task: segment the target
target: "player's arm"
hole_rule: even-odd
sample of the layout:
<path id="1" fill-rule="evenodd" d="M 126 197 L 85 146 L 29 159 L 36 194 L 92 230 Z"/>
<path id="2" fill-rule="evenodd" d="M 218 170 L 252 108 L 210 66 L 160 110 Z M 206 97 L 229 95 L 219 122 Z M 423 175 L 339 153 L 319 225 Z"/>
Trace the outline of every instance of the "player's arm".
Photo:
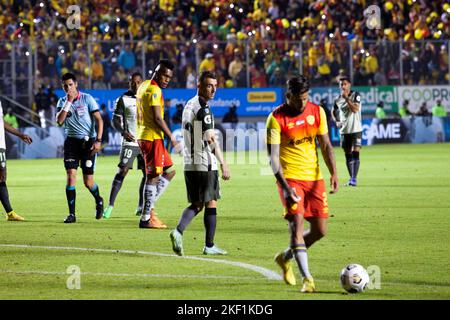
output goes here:
<path id="1" fill-rule="evenodd" d="M 335 99 L 335 101 L 333 107 L 332 113 L 331 111 L 333 121 L 336 123 L 337 128 L 342 128 L 342 123 L 339 118 L 339 112 L 337 104 Z"/>
<path id="2" fill-rule="evenodd" d="M 56 115 L 56 122 L 58 126 L 62 126 L 64 123 L 70 109 L 71 105 L 71 103 L 67 101 L 66 102 L 62 108 Z"/>
<path id="3" fill-rule="evenodd" d="M 102 118 L 100 113 L 97 109 L 91 113 L 91 114 L 97 124 L 97 135 L 93 145 L 91 148 L 91 155 L 93 155 L 98 152 L 101 148 L 101 144 L 102 140 L 101 140 L 103 132 L 103 126 L 104 126 Z"/>
<path id="4" fill-rule="evenodd" d="M 268 153 L 270 160 L 270 164 L 275 177 L 277 181 L 281 187 L 284 193 L 284 197 L 289 207 L 301 200 L 301 198 L 296 194 L 295 189 L 289 186 L 284 176 L 280 161 L 280 144 L 273 144 L 267 143 L 267 147 Z"/>
<path id="5" fill-rule="evenodd" d="M 223 156 L 223 153 L 217 140 L 216 141 L 216 136 L 214 131 L 215 130 L 211 129 L 205 132 L 205 139 L 208 143 L 212 151 L 216 157 L 219 162 L 221 167 L 222 177 L 223 180 L 229 180 L 231 177 L 230 171 L 226 162 Z"/>
<path id="6" fill-rule="evenodd" d="M 72 103 L 75 98 L 75 96 L 69 92 L 66 97 L 68 98 L 66 100 L 63 104 L 62 99 L 58 101 L 57 111 L 59 108 L 59 110 L 56 114 L 56 122 L 58 126 L 62 126 L 64 124 L 65 120 L 67 117 L 72 105 Z"/>
<path id="7" fill-rule="evenodd" d="M 329 138 L 327 125 L 326 120 L 326 116 L 323 110 L 320 110 L 320 115 L 321 121 L 317 137 L 320 145 L 321 152 L 327 167 L 331 175 L 330 179 L 331 193 L 336 193 L 338 190 L 338 178 L 337 174 L 335 157 L 333 147 Z"/>
<path id="8" fill-rule="evenodd" d="M 164 133 L 170 140 L 173 146 L 177 146 L 178 142 L 172 134 L 172 133 L 163 118 L 161 113 L 160 106 L 151 106 L 152 111 L 154 116 L 154 119 L 156 123 Z"/>
<path id="9" fill-rule="evenodd" d="M 116 130 L 122 135 L 125 140 L 131 142 L 135 140 L 135 138 L 128 130 L 128 126 L 126 126 L 125 108 L 123 100 L 123 99 L 122 95 L 116 102 L 116 104 L 111 122 L 112 127 Z"/>
<path id="10" fill-rule="evenodd" d="M 333 148 L 328 134 L 323 135 L 317 135 L 319 142 L 323 158 L 329 171 L 331 176 L 330 179 L 331 193 L 337 193 L 339 185 L 338 184 L 338 178 L 337 174 L 335 157 Z"/>
<path id="11" fill-rule="evenodd" d="M 336 101 L 334 101 L 334 102 L 331 114 L 332 114 L 332 118 L 335 123 L 339 122 L 338 113 L 338 107 Z"/>
<path id="12" fill-rule="evenodd" d="M 6 131 L 18 137 L 23 141 L 28 144 L 31 144 L 32 142 L 32 138 L 28 135 L 22 133 L 18 130 L 9 125 L 8 123 L 4 122 L 4 127 Z"/>
<path id="13" fill-rule="evenodd" d="M 298 196 L 293 188 L 289 186 L 284 176 L 280 160 L 281 129 L 276 119 L 275 119 L 271 113 L 268 118 L 266 126 L 267 132 L 267 150 L 270 161 L 271 167 L 277 181 L 281 187 L 284 193 L 284 197 L 286 200 L 288 207 L 300 201 L 300 197 Z"/>

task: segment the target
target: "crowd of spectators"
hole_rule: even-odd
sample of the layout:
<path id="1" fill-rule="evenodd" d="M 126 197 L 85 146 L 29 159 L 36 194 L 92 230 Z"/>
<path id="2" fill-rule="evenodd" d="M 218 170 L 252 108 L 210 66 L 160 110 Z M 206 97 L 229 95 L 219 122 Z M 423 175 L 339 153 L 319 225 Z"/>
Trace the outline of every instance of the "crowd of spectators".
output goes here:
<path id="1" fill-rule="evenodd" d="M 29 42 L 33 39 L 33 50 L 37 50 L 37 67 L 40 81 L 36 82 L 36 88 L 41 84 L 57 86 L 59 76 L 68 69 L 76 74 L 82 86 L 97 88 L 126 87 L 127 75 L 135 71 L 148 72 L 160 58 L 169 58 L 177 64 L 173 86 L 194 88 L 197 72 L 204 70 L 216 71 L 220 87 L 253 87 L 282 86 L 289 75 L 300 72 L 309 76 L 315 85 L 334 85 L 338 74 L 353 74 L 354 85 L 376 85 L 401 84 L 400 70 L 403 70 L 403 84 L 441 84 L 449 82 L 450 4 L 445 0 L 340 1 L 336 0 L 246 0 L 240 1 L 218 0 L 100 0 L 96 1 L 76 0 L 44 0 L 40 1 L 2 0 L 0 4 L 0 41 L 15 41 L 18 55 L 29 55 Z M 70 5 L 78 5 L 81 11 L 79 27 L 68 28 L 68 18 L 76 22 L 76 13 L 66 11 Z M 364 12 L 371 4 L 378 5 L 381 25 L 371 24 L 370 17 L 378 11 Z M 11 54 L 11 42 L 0 42 L 0 62 Z"/>

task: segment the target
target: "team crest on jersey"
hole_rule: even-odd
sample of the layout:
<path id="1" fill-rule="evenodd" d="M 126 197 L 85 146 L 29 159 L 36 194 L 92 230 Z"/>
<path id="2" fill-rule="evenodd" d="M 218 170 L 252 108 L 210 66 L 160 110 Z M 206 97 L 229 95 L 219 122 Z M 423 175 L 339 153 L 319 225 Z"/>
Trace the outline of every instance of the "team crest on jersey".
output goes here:
<path id="1" fill-rule="evenodd" d="M 315 117 L 312 115 L 310 115 L 306 117 L 306 120 L 309 125 L 313 125 L 315 121 Z"/>

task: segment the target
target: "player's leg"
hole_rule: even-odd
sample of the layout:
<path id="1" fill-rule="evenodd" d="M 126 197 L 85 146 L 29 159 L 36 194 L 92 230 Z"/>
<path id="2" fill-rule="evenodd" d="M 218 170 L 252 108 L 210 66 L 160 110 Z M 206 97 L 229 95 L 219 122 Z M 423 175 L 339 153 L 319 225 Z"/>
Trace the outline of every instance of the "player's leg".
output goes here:
<path id="1" fill-rule="evenodd" d="M 303 237 L 304 227 L 304 220 L 301 214 L 289 214 L 285 217 L 289 221 L 290 241 L 291 250 L 303 279 L 303 287 L 300 291 L 310 293 L 315 291 L 314 281 L 311 274 L 309 270 L 307 250 Z"/>
<path id="2" fill-rule="evenodd" d="M 159 221 L 159 219 L 155 211 L 155 205 L 157 201 L 162 195 L 166 190 L 171 180 L 172 180 L 176 173 L 172 165 L 171 167 L 166 167 L 163 169 L 163 173 L 159 176 L 159 178 L 157 182 L 157 191 L 156 196 L 151 208 L 151 213 L 154 218 L 155 219 Z"/>
<path id="3" fill-rule="evenodd" d="M 205 246 L 203 250 L 203 254 L 220 255 L 225 255 L 228 253 L 214 244 L 214 240 L 217 221 L 217 202 L 220 197 L 220 193 L 219 174 L 217 170 L 213 171 L 203 172 L 198 173 L 200 177 L 199 200 L 205 203 L 204 219 L 205 235 Z"/>
<path id="4" fill-rule="evenodd" d="M 352 185 L 355 186 L 357 185 L 357 176 L 359 171 L 360 163 L 360 153 L 362 138 L 362 133 L 355 133 L 354 135 L 353 133 L 352 146 L 352 150 L 351 148 L 352 156 L 352 183 L 353 181 Z"/>
<path id="5" fill-rule="evenodd" d="M 6 212 L 6 219 L 9 221 L 24 221 L 25 219 L 14 212 L 12 208 L 10 203 L 8 189 L 6 183 L 6 178 L 7 174 L 6 167 L 6 154 L 5 150 L 0 150 L 0 200 Z"/>
<path id="6" fill-rule="evenodd" d="M 67 180 L 66 185 L 66 196 L 69 212 L 69 214 L 64 221 L 66 223 L 71 223 L 76 222 L 75 210 L 76 206 L 76 187 L 77 169 L 66 169 L 66 176 Z"/>
<path id="7" fill-rule="evenodd" d="M 144 160 L 141 154 L 140 153 L 137 157 L 137 166 L 142 172 L 142 176 L 139 188 L 139 192 L 138 203 L 137 207 L 135 211 L 135 215 L 140 216 L 141 216 L 142 212 L 143 204 L 143 195 L 145 184 L 146 177 L 145 164 Z"/>
<path id="8" fill-rule="evenodd" d="M 226 255 L 228 252 L 215 245 L 214 240 L 216 228 L 217 220 L 217 200 L 212 200 L 207 202 L 204 214 L 205 238 L 205 246 L 203 250 L 203 254 L 212 255 Z"/>
<path id="9" fill-rule="evenodd" d="M 186 189 L 188 201 L 191 204 L 183 210 L 181 217 L 176 228 L 170 232 L 170 236 L 173 250 L 176 254 L 180 255 L 184 255 L 182 244 L 182 237 L 183 233 L 187 227 L 196 215 L 203 209 L 204 205 L 203 198 L 201 195 L 201 173 L 194 171 L 184 171 Z"/>
<path id="10" fill-rule="evenodd" d="M 327 227 L 328 211 L 329 211 L 327 194 L 324 179 L 316 181 L 308 182 L 305 183 L 306 187 L 305 194 L 305 211 L 304 218 L 310 223 L 310 228 L 303 233 L 303 236 L 307 249 L 317 241 L 326 235 L 327 231 Z"/>
<path id="11" fill-rule="evenodd" d="M 151 206 L 151 212 L 152 224 L 159 225 L 162 227 L 167 227 L 158 217 L 154 209 L 157 201 L 160 198 L 167 188 L 169 184 L 171 179 L 175 176 L 175 171 L 173 167 L 173 163 L 170 155 L 164 147 L 164 143 L 162 139 L 157 139 L 153 141 L 153 163 L 155 172 L 159 175 L 156 185 L 156 195 L 154 200 Z"/>
<path id="12" fill-rule="evenodd" d="M 142 170 L 142 176 L 139 188 L 139 192 L 138 203 L 137 207 L 135 211 L 135 215 L 140 216 L 141 216 L 143 208 L 143 194 L 145 186 L 146 177 L 145 170 Z"/>
<path id="13" fill-rule="evenodd" d="M 107 219 L 109 219 L 112 213 L 114 206 L 116 198 L 122 186 L 123 181 L 126 175 L 128 174 L 129 168 L 125 166 L 126 167 L 120 167 L 113 180 L 111 187 L 108 206 L 103 213 L 103 217 Z"/>
<path id="14" fill-rule="evenodd" d="M 310 217 L 306 219 L 310 224 L 310 228 L 304 232 L 303 237 L 307 248 L 311 247 L 313 244 L 325 236 L 327 232 L 327 222 L 326 224 L 327 219 L 316 217 Z"/>
<path id="15" fill-rule="evenodd" d="M 351 134 L 344 134 L 340 137 L 342 138 L 341 145 L 344 152 L 345 153 L 346 165 L 350 178 L 347 185 L 351 185 L 351 181 L 353 174 L 353 164 L 352 149 L 351 138 Z"/>
<path id="16" fill-rule="evenodd" d="M 159 178 L 157 185 L 157 194 L 155 200 L 155 202 L 159 199 L 166 190 L 171 180 L 172 180 L 176 173 L 173 167 L 173 163 L 169 153 L 164 147 L 163 140 L 155 140 L 154 142 L 155 152 L 157 153 L 157 157 L 155 160 L 156 165 L 163 167 L 163 171 Z M 157 220 L 157 216 L 154 210 L 154 203 L 152 207 L 152 214 Z"/>
<path id="17" fill-rule="evenodd" d="M 109 218 L 113 210 L 116 198 L 122 186 L 124 179 L 128 173 L 131 168 L 132 170 L 134 160 L 140 152 L 138 147 L 126 146 L 122 146 L 118 165 L 119 169 L 113 180 L 111 187 L 109 199 L 109 204 L 103 213 L 103 217 L 107 219 Z"/>
<path id="18" fill-rule="evenodd" d="M 159 175 L 153 172 L 151 167 L 147 173 L 144 187 L 143 196 L 143 208 L 139 225 L 140 228 L 149 228 L 164 229 L 168 227 L 160 221 L 155 219 L 154 215 L 152 215 L 151 210 L 154 205 L 156 197 L 157 191 L 157 186 L 159 178 Z"/>
<path id="19" fill-rule="evenodd" d="M 292 285 L 296 285 L 296 279 L 292 267 L 292 259 L 294 258 L 293 251 L 290 244 L 285 250 L 276 254 L 274 260 L 279 265 L 283 272 L 283 277 L 286 284 Z M 296 206 L 287 207 L 284 191 L 278 183 L 278 190 L 281 202 L 284 208 L 284 216 L 286 220 L 289 215 L 304 215 L 304 193 L 303 188 L 300 184 L 295 181 L 291 180 L 287 180 L 288 184 L 293 188 L 294 188 L 297 194 L 301 199 Z"/>
<path id="20" fill-rule="evenodd" d="M 95 199 L 96 207 L 96 213 L 95 218 L 100 219 L 103 217 L 104 205 L 103 199 L 100 195 L 100 191 L 98 186 L 94 180 L 94 172 L 97 156 L 98 155 L 91 155 L 91 148 L 94 141 L 93 139 L 90 139 L 88 143 L 83 144 L 81 162 L 81 167 L 83 174 L 83 181 L 85 186 L 90 192 Z"/>
<path id="21" fill-rule="evenodd" d="M 82 141 L 79 139 L 71 138 L 67 138 L 64 143 L 64 166 L 66 170 L 66 175 L 67 179 L 66 184 L 66 196 L 69 212 L 69 214 L 64 221 L 64 223 L 72 223 L 76 222 L 75 207 L 76 209 L 76 187 L 77 169 L 79 165 L 79 162 L 81 150 L 81 145 Z"/>
<path id="22" fill-rule="evenodd" d="M 95 199 L 96 207 L 96 213 L 95 218 L 100 220 L 103 216 L 103 210 L 104 212 L 103 203 L 103 199 L 100 195 L 99 186 L 95 183 L 94 179 L 93 174 L 94 173 L 90 174 L 83 173 L 83 181 L 85 186 L 90 192 L 94 198 Z"/>
<path id="23" fill-rule="evenodd" d="M 176 228 L 170 232 L 170 236 L 173 250 L 176 254 L 181 256 L 184 255 L 182 240 L 183 233 L 187 227 L 196 215 L 202 210 L 204 206 L 202 202 L 195 202 L 190 204 L 187 208 L 184 209 L 181 217 Z"/>
<path id="24" fill-rule="evenodd" d="M 175 169 L 171 166 L 169 167 L 165 167 L 163 171 L 163 173 L 159 178 L 157 188 L 157 195 L 156 200 L 158 200 L 165 191 L 167 188 L 169 184 L 174 177 L 176 173 Z"/>

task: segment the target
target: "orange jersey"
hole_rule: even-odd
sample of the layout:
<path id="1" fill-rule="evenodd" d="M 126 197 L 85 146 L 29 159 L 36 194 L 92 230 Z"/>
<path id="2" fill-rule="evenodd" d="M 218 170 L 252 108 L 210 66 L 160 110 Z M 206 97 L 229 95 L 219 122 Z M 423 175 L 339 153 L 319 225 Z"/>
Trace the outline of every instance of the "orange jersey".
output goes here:
<path id="1" fill-rule="evenodd" d="M 161 88 L 158 85 L 154 80 L 145 80 L 139 87 L 136 95 L 137 117 L 137 139 L 152 141 L 158 139 L 164 139 L 164 135 L 163 131 L 156 122 L 154 118 L 154 113 L 152 108 L 160 108 L 161 116 L 164 117 L 164 101 Z"/>
<path id="2" fill-rule="evenodd" d="M 280 161 L 285 178 L 306 181 L 315 181 L 323 179 L 319 166 L 316 144 L 316 135 L 326 135 L 328 131 L 325 112 L 322 108 L 310 102 L 308 102 L 304 110 L 300 115 L 293 117 L 287 115 L 286 113 L 288 106 L 284 104 L 276 108 L 269 116 L 266 123 L 267 133 L 267 144 L 280 144 Z"/>

